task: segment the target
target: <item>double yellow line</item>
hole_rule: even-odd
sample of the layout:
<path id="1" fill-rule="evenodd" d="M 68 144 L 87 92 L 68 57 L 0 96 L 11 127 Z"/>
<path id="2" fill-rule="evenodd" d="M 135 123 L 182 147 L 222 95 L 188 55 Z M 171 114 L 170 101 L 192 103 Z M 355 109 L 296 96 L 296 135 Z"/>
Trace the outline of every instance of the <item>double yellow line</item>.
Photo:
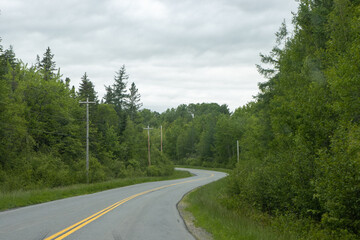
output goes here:
<path id="1" fill-rule="evenodd" d="M 117 207 L 130 200 L 142 195 L 162 189 L 177 185 L 201 180 L 215 176 L 212 173 L 210 176 L 198 179 L 181 182 L 163 186 L 152 189 L 136 194 L 124 199 L 119 201 L 108 207 L 102 210 L 97 212 L 90 216 L 64 229 L 44 239 L 45 240 L 60 240 L 65 238 L 71 234 L 78 230 L 97 219 L 109 212 L 113 210 Z"/>

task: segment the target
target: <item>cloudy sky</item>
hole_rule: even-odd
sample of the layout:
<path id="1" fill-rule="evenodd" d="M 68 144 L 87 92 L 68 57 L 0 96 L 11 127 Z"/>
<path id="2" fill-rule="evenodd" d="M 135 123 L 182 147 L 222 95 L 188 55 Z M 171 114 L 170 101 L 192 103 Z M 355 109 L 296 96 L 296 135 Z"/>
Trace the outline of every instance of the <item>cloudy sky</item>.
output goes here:
<path id="1" fill-rule="evenodd" d="M 111 85 L 116 71 L 124 64 L 130 77 L 128 86 L 134 81 L 141 94 L 144 107 L 160 112 L 183 103 L 215 102 L 221 104 L 227 104 L 232 111 L 250 101 L 258 93 L 257 83 L 265 80 L 257 73 L 255 65 L 260 63 L 259 52 L 268 53 L 275 44 L 275 34 L 284 18 L 290 26 L 292 13 L 297 11 L 297 3 L 293 0 L 178 0 L 56 0 L 0 0 L 0 37 L 5 48 L 12 44 L 17 57 L 30 65 L 35 63 L 36 55 L 42 56 L 48 46 L 55 55 L 54 59 L 64 78 L 69 77 L 77 89 L 82 75 L 86 72 L 93 83 L 100 98 L 105 94 L 104 85 Z"/>

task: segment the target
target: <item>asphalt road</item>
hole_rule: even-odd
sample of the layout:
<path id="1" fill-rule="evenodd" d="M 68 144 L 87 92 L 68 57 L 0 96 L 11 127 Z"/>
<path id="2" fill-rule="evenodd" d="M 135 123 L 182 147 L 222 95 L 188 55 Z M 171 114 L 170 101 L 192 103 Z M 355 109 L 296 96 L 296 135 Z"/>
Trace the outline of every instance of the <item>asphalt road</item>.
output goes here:
<path id="1" fill-rule="evenodd" d="M 190 178 L 140 184 L 114 189 L 92 194 L 74 197 L 26 207 L 0 212 L 0 240 L 30 240 L 49 239 L 103 240 L 143 240 L 168 240 L 177 239 L 181 240 L 194 239 L 187 230 L 177 210 L 176 205 L 184 194 L 199 186 L 203 185 L 224 177 L 224 173 L 203 170 L 185 169 L 196 175 Z"/>

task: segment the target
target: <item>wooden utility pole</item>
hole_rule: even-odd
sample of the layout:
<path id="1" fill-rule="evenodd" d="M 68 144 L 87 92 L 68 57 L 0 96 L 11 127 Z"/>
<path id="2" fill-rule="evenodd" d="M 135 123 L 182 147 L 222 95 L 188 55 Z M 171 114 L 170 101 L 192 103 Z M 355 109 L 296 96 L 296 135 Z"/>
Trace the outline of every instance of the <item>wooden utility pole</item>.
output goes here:
<path id="1" fill-rule="evenodd" d="M 151 165 L 150 150 L 150 130 L 154 129 L 152 128 L 150 128 L 148 124 L 148 127 L 143 129 L 148 131 L 148 163 L 150 167 Z"/>
<path id="2" fill-rule="evenodd" d="M 89 102 L 88 98 L 87 97 L 86 102 L 82 101 L 78 102 L 81 104 L 86 104 L 86 115 L 87 119 L 86 130 L 86 175 L 87 183 L 89 183 L 89 104 L 94 104 L 97 102 Z"/>

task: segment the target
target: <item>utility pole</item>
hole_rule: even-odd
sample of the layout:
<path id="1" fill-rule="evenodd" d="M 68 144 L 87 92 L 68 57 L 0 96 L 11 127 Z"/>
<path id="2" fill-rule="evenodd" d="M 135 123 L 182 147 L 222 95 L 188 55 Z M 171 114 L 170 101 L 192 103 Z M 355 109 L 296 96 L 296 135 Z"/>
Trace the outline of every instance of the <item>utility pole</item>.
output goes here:
<path id="1" fill-rule="evenodd" d="M 163 139 L 162 128 L 162 124 L 161 126 L 161 154 L 163 151 Z"/>
<path id="2" fill-rule="evenodd" d="M 149 166 L 151 166 L 150 151 L 150 130 L 154 129 L 152 128 L 150 128 L 148 124 L 148 127 L 143 129 L 148 131 L 148 162 Z"/>
<path id="3" fill-rule="evenodd" d="M 80 104 L 86 104 L 86 116 L 87 120 L 86 129 L 86 179 L 88 184 L 89 182 L 89 104 L 94 104 L 97 102 L 89 102 L 88 98 L 87 97 L 86 102 L 82 101 L 79 101 Z"/>
<path id="4" fill-rule="evenodd" d="M 237 140 L 237 161 L 239 164 L 239 140 Z"/>

